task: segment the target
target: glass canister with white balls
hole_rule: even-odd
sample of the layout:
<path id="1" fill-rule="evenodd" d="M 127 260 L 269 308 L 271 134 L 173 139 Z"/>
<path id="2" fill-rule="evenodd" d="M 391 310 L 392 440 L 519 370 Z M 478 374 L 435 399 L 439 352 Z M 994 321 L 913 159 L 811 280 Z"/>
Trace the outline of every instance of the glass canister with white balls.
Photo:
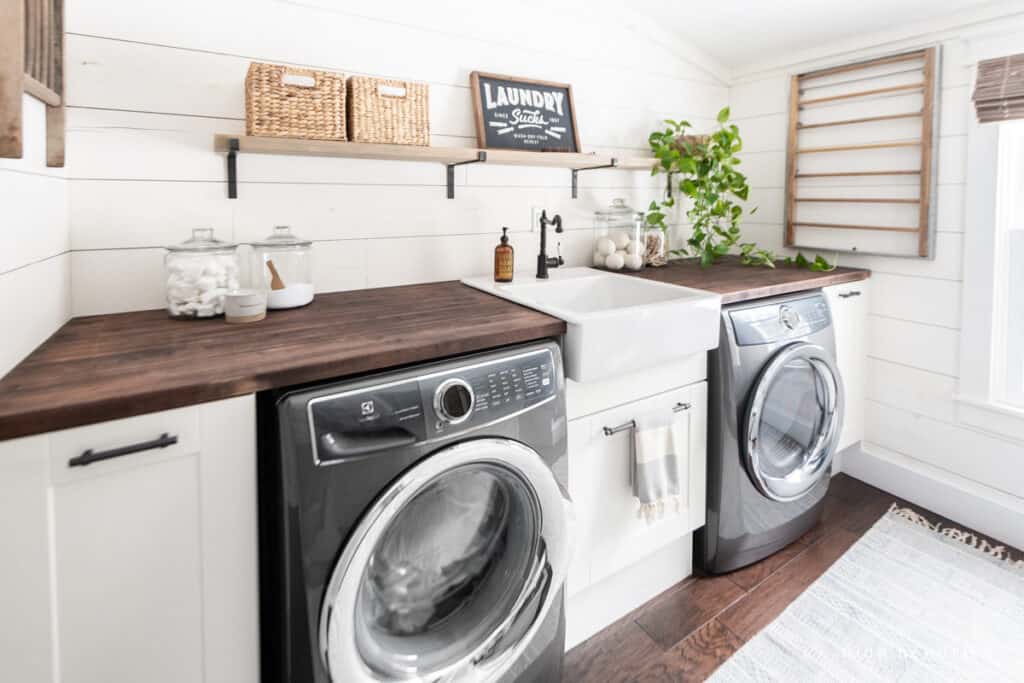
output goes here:
<path id="1" fill-rule="evenodd" d="M 595 240 L 593 262 L 594 266 L 611 270 L 641 270 L 644 266 L 644 229 L 643 214 L 628 206 L 623 199 L 617 198 L 606 209 L 598 210 L 595 214 Z"/>
<path id="2" fill-rule="evenodd" d="M 284 309 L 304 306 L 314 299 L 314 287 L 312 277 L 312 242 L 296 237 L 288 226 L 275 226 L 272 234 L 263 240 L 252 244 L 253 250 L 252 272 L 253 286 L 266 292 L 268 309 Z"/>
<path id="3" fill-rule="evenodd" d="M 198 228 L 193 230 L 191 238 L 180 244 L 167 247 L 165 258 L 167 311 L 172 318 L 208 318 L 223 314 L 225 293 L 239 288 L 239 268 L 236 245 L 216 239 L 211 228 Z"/>

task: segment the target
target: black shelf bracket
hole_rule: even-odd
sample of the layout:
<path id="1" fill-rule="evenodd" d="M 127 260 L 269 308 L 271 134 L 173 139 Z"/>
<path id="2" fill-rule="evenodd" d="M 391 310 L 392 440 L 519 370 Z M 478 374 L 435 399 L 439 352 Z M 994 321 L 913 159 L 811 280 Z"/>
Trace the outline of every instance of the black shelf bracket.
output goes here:
<path id="1" fill-rule="evenodd" d="M 228 190 L 228 199 L 237 199 L 237 155 L 240 148 L 240 144 L 238 138 L 230 138 L 228 141 L 227 166 Z"/>
<path id="2" fill-rule="evenodd" d="M 578 173 L 582 171 L 586 171 L 613 168 L 617 167 L 618 163 L 617 159 L 612 157 L 609 164 L 576 169 L 572 169 L 572 199 L 578 199 Z"/>
<path id="3" fill-rule="evenodd" d="M 672 179 L 673 175 L 670 171 L 667 175 L 666 194 L 668 199 L 673 199 L 673 181 Z"/>
<path id="4" fill-rule="evenodd" d="M 477 157 L 474 159 L 446 164 L 447 199 L 454 199 L 455 177 L 455 167 L 468 164 L 487 162 L 487 153 L 484 151 L 478 151 Z"/>

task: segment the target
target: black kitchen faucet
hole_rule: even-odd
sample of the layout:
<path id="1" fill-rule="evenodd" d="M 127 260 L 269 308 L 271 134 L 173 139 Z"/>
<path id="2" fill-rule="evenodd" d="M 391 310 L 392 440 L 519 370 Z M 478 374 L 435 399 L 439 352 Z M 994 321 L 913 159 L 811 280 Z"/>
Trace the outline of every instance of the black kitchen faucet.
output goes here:
<path id="1" fill-rule="evenodd" d="M 553 219 L 548 219 L 545 209 L 541 214 L 539 222 L 540 226 L 540 250 L 537 261 L 537 270 L 536 277 L 539 279 L 548 279 L 548 268 L 556 268 L 565 263 L 560 253 L 560 245 L 558 248 L 559 255 L 556 257 L 548 257 L 546 253 L 546 227 L 553 224 L 556 233 L 563 233 L 562 220 L 559 214 L 554 215 Z"/>

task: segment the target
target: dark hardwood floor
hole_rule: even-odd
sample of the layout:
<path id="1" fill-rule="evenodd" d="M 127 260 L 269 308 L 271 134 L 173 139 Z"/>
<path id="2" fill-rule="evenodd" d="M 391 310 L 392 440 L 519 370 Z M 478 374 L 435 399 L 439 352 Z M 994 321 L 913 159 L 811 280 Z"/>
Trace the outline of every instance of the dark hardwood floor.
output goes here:
<path id="1" fill-rule="evenodd" d="M 702 681 L 741 646 L 775 618 L 876 522 L 895 502 L 915 509 L 931 521 L 972 531 L 966 527 L 841 473 L 832 479 L 821 522 L 794 543 L 761 562 L 723 576 L 692 576 L 661 594 L 570 651 L 566 656 L 564 681 L 574 683 L 630 683 Z M 1013 559 L 1024 558 L 1023 552 L 1007 546 Z M 1006 545 L 976 532 L 972 532 L 995 545 Z"/>

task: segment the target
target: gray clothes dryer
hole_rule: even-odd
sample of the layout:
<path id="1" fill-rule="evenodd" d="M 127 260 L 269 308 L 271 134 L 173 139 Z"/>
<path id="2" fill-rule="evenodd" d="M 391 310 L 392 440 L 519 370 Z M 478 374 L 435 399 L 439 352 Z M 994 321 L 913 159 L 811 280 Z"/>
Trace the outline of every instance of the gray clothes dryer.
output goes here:
<path id="1" fill-rule="evenodd" d="M 355 683 L 386 681 L 492 681 L 508 683 L 561 680 L 564 643 L 564 585 L 569 551 L 565 399 L 560 350 L 554 342 L 543 342 L 418 366 L 399 371 L 261 396 L 260 505 L 261 616 L 263 681 Z"/>
<path id="2" fill-rule="evenodd" d="M 705 572 L 725 573 L 758 561 L 791 543 L 815 525 L 820 517 L 843 417 L 843 383 L 836 367 L 834 334 L 828 304 L 820 290 L 724 306 L 721 313 L 720 346 L 709 354 L 709 437 L 707 483 L 707 524 L 695 537 L 695 555 Z"/>

